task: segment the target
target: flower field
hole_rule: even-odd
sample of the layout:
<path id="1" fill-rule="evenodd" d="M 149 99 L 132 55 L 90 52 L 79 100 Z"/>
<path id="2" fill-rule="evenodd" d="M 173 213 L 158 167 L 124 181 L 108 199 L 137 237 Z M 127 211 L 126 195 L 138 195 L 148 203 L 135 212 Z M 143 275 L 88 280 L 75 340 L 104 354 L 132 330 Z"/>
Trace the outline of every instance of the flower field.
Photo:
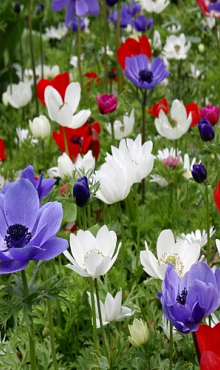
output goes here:
<path id="1" fill-rule="evenodd" d="M 220 370 L 219 340 L 220 334 L 220 132 L 219 126 L 220 78 L 220 1 L 201 0 L 46 0 L 41 3 L 35 0 L 8 1 L 2 0 L 0 6 L 0 274 L 0 369 L 5 370 L 161 370 Z"/>

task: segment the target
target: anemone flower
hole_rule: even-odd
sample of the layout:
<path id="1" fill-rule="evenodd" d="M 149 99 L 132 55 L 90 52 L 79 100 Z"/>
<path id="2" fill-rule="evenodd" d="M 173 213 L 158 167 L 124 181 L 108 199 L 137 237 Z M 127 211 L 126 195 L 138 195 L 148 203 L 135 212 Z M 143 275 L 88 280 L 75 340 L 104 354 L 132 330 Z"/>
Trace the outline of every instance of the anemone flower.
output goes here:
<path id="1" fill-rule="evenodd" d="M 112 266 L 116 260 L 122 243 L 119 243 L 117 250 L 114 256 L 113 255 L 115 250 L 117 239 L 116 233 L 113 231 L 109 231 L 106 225 L 103 225 L 99 230 L 95 238 L 90 231 L 79 230 L 76 235 L 72 234 L 70 236 L 70 246 L 72 255 L 67 251 L 64 252 L 65 256 L 71 263 L 66 265 L 66 266 L 80 275 L 86 277 L 91 277 L 96 278 L 103 275 L 107 273 Z"/>
<path id="2" fill-rule="evenodd" d="M 16 181 L 9 186 L 4 194 L 0 193 L 0 216 L 1 220 L 0 233 L 0 261 L 0 274 L 11 273 L 25 269 L 30 260 L 50 260 L 68 248 L 68 242 L 64 239 L 56 237 L 60 227 L 63 215 L 61 203 L 55 202 L 46 203 L 42 206 L 40 205 L 38 192 L 29 180 L 23 178 Z"/>
<path id="3" fill-rule="evenodd" d="M 86 110 L 82 110 L 73 116 L 79 104 L 81 96 L 81 88 L 79 82 L 72 82 L 66 87 L 64 98 L 60 95 L 58 91 L 51 86 L 47 86 L 45 90 L 45 101 L 48 111 L 50 118 L 62 126 L 72 128 L 78 128 L 82 126 L 86 122 L 92 112 L 88 109 Z"/>
<path id="4" fill-rule="evenodd" d="M 117 57 L 120 64 L 123 69 L 125 69 L 125 61 L 126 57 L 130 57 L 129 58 L 133 55 L 133 56 L 143 54 L 147 56 L 150 60 L 151 54 L 151 48 L 150 43 L 146 35 L 142 35 L 144 36 L 139 36 L 138 41 L 133 38 L 127 38 L 125 42 L 121 44 L 119 49 L 117 51 Z"/>
<path id="5" fill-rule="evenodd" d="M 220 271 L 217 267 L 214 273 L 212 270 L 205 262 L 201 261 L 194 264 L 182 279 L 177 274 L 172 263 L 169 264 L 166 271 L 165 278 L 162 284 L 162 293 L 158 292 L 157 296 L 161 302 L 164 314 L 169 321 L 177 328 L 177 330 L 184 334 L 197 331 L 203 318 L 211 314 L 219 307 L 220 300 L 219 289 Z"/>
<path id="6" fill-rule="evenodd" d="M 9 154 L 10 153 L 5 154 L 5 145 L 4 141 L 0 138 L 0 164 Z"/>

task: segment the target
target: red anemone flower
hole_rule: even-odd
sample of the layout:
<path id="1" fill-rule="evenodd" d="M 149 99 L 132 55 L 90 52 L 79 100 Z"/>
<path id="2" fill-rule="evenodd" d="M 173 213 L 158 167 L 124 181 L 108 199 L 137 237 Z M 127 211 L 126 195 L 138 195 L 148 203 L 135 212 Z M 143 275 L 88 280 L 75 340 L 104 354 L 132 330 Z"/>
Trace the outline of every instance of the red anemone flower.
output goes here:
<path id="1" fill-rule="evenodd" d="M 146 55 L 149 59 L 151 56 L 151 47 L 148 39 L 145 34 L 144 36 L 139 37 L 139 41 L 136 41 L 136 40 L 132 38 L 128 38 L 125 42 L 121 44 L 119 49 L 117 51 L 117 57 L 120 64 L 123 69 L 125 69 L 125 61 L 126 57 L 136 56 L 137 55 L 142 54 Z"/>
<path id="2" fill-rule="evenodd" d="M 199 120 L 200 120 L 200 117 L 198 105 L 195 103 L 190 103 L 185 106 L 187 114 L 187 118 L 189 115 L 191 111 L 192 121 L 190 126 L 192 127 L 197 125 Z"/>
<path id="3" fill-rule="evenodd" d="M 148 110 L 148 113 L 153 115 L 158 118 L 159 116 L 160 109 L 161 111 L 162 109 L 167 116 L 168 113 L 170 108 L 166 99 L 167 98 L 163 98 L 159 100 L 157 104 L 152 105 L 151 109 Z"/>
<path id="4" fill-rule="evenodd" d="M 96 73 L 92 72 L 87 72 L 85 76 L 89 79 L 87 83 L 85 84 L 88 86 L 93 82 L 97 82 L 99 85 L 101 81 L 99 77 Z"/>
<path id="5" fill-rule="evenodd" d="M 218 189 L 216 188 L 214 188 L 213 195 L 216 206 L 220 214 L 220 181 L 218 181 Z"/>
<path id="6" fill-rule="evenodd" d="M 213 328 L 207 325 L 200 325 L 198 331 L 195 333 L 197 341 L 198 347 L 199 352 L 201 356 L 200 361 L 200 370 L 215 370 L 220 369 L 219 343 L 220 341 L 220 323 L 216 324 Z"/>
<path id="7" fill-rule="evenodd" d="M 65 150 L 65 144 L 63 132 L 63 128 L 65 131 L 66 136 L 68 149 L 70 158 L 76 160 L 79 153 L 80 154 L 85 154 L 91 149 L 96 160 L 97 160 L 99 154 L 100 146 L 99 140 L 100 124 L 97 122 L 90 124 L 87 121 L 84 125 L 77 129 L 73 129 L 65 127 L 59 127 L 59 133 L 53 131 L 53 137 L 56 143 L 64 154 Z"/>
<path id="8" fill-rule="evenodd" d="M 10 153 L 5 154 L 5 145 L 4 141 L 0 138 L 0 162 L 2 162 L 9 154 Z"/>
<path id="9" fill-rule="evenodd" d="M 61 96 L 64 102 L 64 97 L 67 86 L 70 84 L 70 79 L 69 74 L 68 72 L 64 72 L 66 73 L 58 74 L 52 81 L 45 79 L 41 79 L 37 84 L 37 89 L 36 87 L 37 95 L 37 96 L 40 102 L 44 105 L 46 105 L 45 102 L 44 97 L 44 93 L 47 86 L 51 86 L 57 90 Z"/>

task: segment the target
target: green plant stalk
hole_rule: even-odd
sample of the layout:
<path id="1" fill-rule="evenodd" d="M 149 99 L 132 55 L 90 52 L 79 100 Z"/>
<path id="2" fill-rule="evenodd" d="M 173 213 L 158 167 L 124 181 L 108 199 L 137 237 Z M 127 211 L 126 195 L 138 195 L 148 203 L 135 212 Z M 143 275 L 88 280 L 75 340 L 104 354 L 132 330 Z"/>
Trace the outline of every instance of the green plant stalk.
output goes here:
<path id="1" fill-rule="evenodd" d="M 123 287 L 123 277 L 124 263 L 125 255 L 124 257 L 125 252 L 124 247 L 124 231 L 122 215 L 121 204 L 122 203 L 118 202 L 118 209 L 120 221 L 121 231 L 122 244 L 121 249 L 121 264 L 120 277 L 121 287 Z"/>
<path id="2" fill-rule="evenodd" d="M 50 336 L 51 350 L 52 354 L 54 370 L 58 370 L 58 368 L 56 356 L 56 350 L 54 336 L 53 318 L 51 301 L 48 299 L 46 299 L 48 312 L 48 317 Z M 46 267 L 45 265 L 42 267 L 44 279 L 45 281 L 47 280 L 47 276 Z"/>
<path id="3" fill-rule="evenodd" d="M 107 46 L 107 24 L 108 26 L 107 17 L 107 12 L 106 1 L 103 1 L 103 11 L 104 31 L 104 71 L 105 75 L 104 82 L 104 92 L 107 93 L 107 88 L 108 70 L 108 63 Z"/>
<path id="4" fill-rule="evenodd" d="M 93 279 L 91 276 L 89 279 L 90 287 L 91 301 L 92 311 L 93 329 L 93 336 L 94 350 L 97 351 L 98 351 L 98 344 L 97 335 L 96 318 L 95 301 L 94 296 L 94 292 Z"/>
<path id="5" fill-rule="evenodd" d="M 19 17 L 18 24 L 19 40 L 20 57 L 21 71 L 21 80 L 24 81 L 24 66 L 23 51 L 22 45 L 21 30 L 20 23 L 20 19 Z"/>
<path id="6" fill-rule="evenodd" d="M 44 63 L 43 50 L 42 35 L 42 28 L 41 21 L 40 19 L 39 26 L 39 35 L 40 47 L 40 51 L 41 67 L 41 75 L 43 79 L 44 77 Z"/>
<path id="7" fill-rule="evenodd" d="M 173 358 L 173 326 L 170 321 L 170 357 L 169 366 L 169 370 L 172 370 Z"/>
<path id="8" fill-rule="evenodd" d="M 142 146 L 145 142 L 146 132 L 146 110 L 147 94 L 147 90 L 144 90 L 143 94 L 142 109 Z M 145 179 L 146 178 L 142 179 L 142 204 L 146 203 L 145 202 Z"/>
<path id="9" fill-rule="evenodd" d="M 68 156 L 69 156 L 69 151 L 67 141 L 66 135 L 65 128 L 63 125 L 62 128 L 64 140 L 65 151 Z"/>
<path id="10" fill-rule="evenodd" d="M 36 80 L 35 63 L 34 52 L 33 47 L 32 30 L 31 10 L 31 0 L 29 0 L 28 3 L 28 18 L 29 34 L 29 38 L 30 50 L 32 66 L 34 81 L 35 100 L 36 108 L 36 116 L 39 116 L 39 107 L 38 100 L 36 92 L 37 81 Z"/>
<path id="11" fill-rule="evenodd" d="M 209 266 L 210 262 L 210 233 L 209 216 L 209 208 L 208 191 L 208 187 L 209 186 L 205 185 L 206 189 L 206 202 L 207 218 L 207 263 Z"/>
<path id="12" fill-rule="evenodd" d="M 44 170 L 46 170 L 46 166 L 45 153 L 44 141 L 45 140 L 41 139 L 42 151 L 43 162 Z"/>
<path id="13" fill-rule="evenodd" d="M 117 54 L 117 50 L 119 49 L 120 43 L 120 26 L 121 8 L 121 0 L 118 0 L 117 9 L 117 15 L 118 13 L 116 28 L 116 56 Z M 117 59 L 116 65 L 117 73 L 118 89 L 118 93 L 119 95 L 122 91 L 122 74 L 121 67 Z"/>
<path id="14" fill-rule="evenodd" d="M 29 341 L 30 355 L 31 370 L 37 370 L 36 363 L 36 357 L 35 348 L 34 335 L 32 318 L 30 315 L 29 318 L 31 322 L 31 328 L 28 334 Z M 29 296 L 29 292 L 27 280 L 25 270 L 22 270 L 21 273 L 22 281 L 24 289 L 25 296 Z M 30 307 L 31 309 L 31 304 Z"/>
<path id="15" fill-rule="evenodd" d="M 82 71 L 81 60 L 81 25 L 80 18 L 78 15 L 78 25 L 77 34 L 78 38 L 77 42 L 78 46 L 77 50 L 78 56 L 78 66 L 80 81 L 82 94 L 82 98 L 85 103 L 85 97 L 83 81 Z"/>
<path id="16" fill-rule="evenodd" d="M 199 364 L 200 362 L 201 355 L 200 351 L 196 335 L 196 332 L 192 332 L 192 335 L 194 344 L 197 357 Z"/>
<path id="17" fill-rule="evenodd" d="M 97 304 L 99 317 L 101 332 L 102 338 L 104 349 L 105 355 L 107 359 L 109 364 L 110 364 L 109 352 L 108 351 L 107 346 L 107 342 L 104 330 L 102 319 L 100 303 L 99 298 L 98 286 L 97 282 L 97 278 L 93 280 L 95 281 L 95 287 L 97 300 Z"/>
<path id="18" fill-rule="evenodd" d="M 136 209 L 136 214 L 137 230 L 137 242 L 136 259 L 136 269 L 138 269 L 138 265 L 140 256 L 140 228 L 139 213 L 138 196 L 137 197 L 138 189 L 138 184 L 136 184 L 135 189 L 135 193 Z"/>
<path id="19" fill-rule="evenodd" d="M 115 146 L 115 138 L 114 125 L 114 121 L 113 123 L 111 119 L 110 125 L 111 124 L 112 138 L 112 145 Z"/>

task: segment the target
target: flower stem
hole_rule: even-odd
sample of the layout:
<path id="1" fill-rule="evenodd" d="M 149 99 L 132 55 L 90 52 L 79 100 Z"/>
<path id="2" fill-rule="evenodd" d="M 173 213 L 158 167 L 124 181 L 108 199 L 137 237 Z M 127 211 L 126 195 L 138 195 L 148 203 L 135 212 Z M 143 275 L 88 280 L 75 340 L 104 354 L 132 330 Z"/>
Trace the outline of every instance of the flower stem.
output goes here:
<path id="1" fill-rule="evenodd" d="M 123 278 L 124 262 L 124 256 L 125 258 L 124 254 L 125 250 L 124 252 L 124 231 L 122 215 L 121 204 L 122 203 L 118 202 L 119 215 L 121 228 L 121 236 L 122 240 L 121 253 L 121 264 L 120 279 L 121 285 L 119 286 L 123 287 Z"/>
<path id="2" fill-rule="evenodd" d="M 34 82 L 35 99 L 36 107 L 36 116 L 40 115 L 39 114 L 39 107 L 38 100 L 36 92 L 36 87 L 37 83 L 36 80 L 35 63 L 34 52 L 33 45 L 32 32 L 32 28 L 31 11 L 31 0 L 29 0 L 28 3 L 28 19 L 29 33 L 29 37 L 30 49 L 32 66 Z"/>
<path id="3" fill-rule="evenodd" d="M 83 84 L 82 68 L 81 65 L 81 20 L 79 16 L 78 17 L 78 25 L 77 34 L 78 38 L 77 42 L 78 46 L 77 50 L 78 52 L 78 66 L 80 81 L 82 94 L 82 98 L 85 103 L 84 85 Z"/>
<path id="4" fill-rule="evenodd" d="M 112 134 L 112 145 L 115 146 L 115 137 L 114 126 L 114 122 L 110 122 L 111 126 Z"/>
<path id="5" fill-rule="evenodd" d="M 105 355 L 108 361 L 108 363 L 110 362 L 109 353 L 107 349 L 107 343 L 106 338 L 102 321 L 101 309 L 100 305 L 99 296 L 98 288 L 97 279 L 94 279 L 95 283 L 95 287 L 97 300 L 97 304 L 99 317 L 101 332 L 102 338 L 104 349 Z"/>
<path id="6" fill-rule="evenodd" d="M 39 22 L 39 35 L 40 47 L 40 51 L 41 67 L 41 75 L 42 77 L 40 78 L 44 78 L 44 72 L 43 70 L 44 66 L 43 62 L 44 58 L 43 54 L 43 50 L 42 35 L 42 30 L 41 19 Z"/>
<path id="7" fill-rule="evenodd" d="M 31 370 L 37 370 L 36 363 L 36 357 L 35 348 L 34 335 L 32 318 L 33 317 L 29 316 L 29 320 L 31 321 L 30 328 L 28 334 L 29 340 L 30 356 Z M 29 296 L 29 292 L 27 280 L 25 270 L 22 270 L 21 273 L 22 281 L 24 289 L 24 292 L 25 296 Z M 31 304 L 30 307 L 31 309 Z"/>
<path id="8" fill-rule="evenodd" d="M 97 351 L 98 351 L 98 346 L 97 333 L 96 320 L 96 316 L 95 303 L 94 294 L 93 279 L 91 278 L 89 278 L 90 286 L 91 302 L 92 310 L 93 328 L 93 334 L 94 350 Z"/>
<path id="9" fill-rule="evenodd" d="M 117 16 L 116 33 L 116 55 L 119 48 L 120 42 L 120 27 L 121 9 L 121 0 L 118 0 L 117 9 Z M 121 67 L 117 59 L 117 65 L 116 63 L 117 69 L 117 74 L 118 90 L 118 94 L 120 94 L 122 90 L 122 74 Z"/>
<path id="10" fill-rule="evenodd" d="M 103 24 L 104 32 L 104 69 L 105 73 L 104 84 L 104 92 L 107 93 L 107 87 L 108 69 L 108 63 L 107 46 L 107 24 L 108 26 L 107 17 L 107 12 L 106 1 L 103 1 L 103 16 L 104 26 Z"/>
<path id="11" fill-rule="evenodd" d="M 207 263 L 209 266 L 210 262 L 210 232 L 209 228 L 210 230 L 209 221 L 209 208 L 208 191 L 208 187 L 209 186 L 205 185 L 206 189 L 206 201 L 207 217 Z"/>
<path id="12" fill-rule="evenodd" d="M 192 332 L 192 335 L 195 348 L 197 357 L 198 359 L 199 364 L 200 362 L 201 355 L 200 351 L 196 335 L 196 332 Z"/>
<path id="13" fill-rule="evenodd" d="M 145 138 L 146 124 L 146 110 L 147 94 L 147 90 L 144 90 L 143 96 L 142 107 L 142 146 L 145 142 Z M 145 200 L 145 178 L 143 178 L 142 181 L 142 204 L 144 204 Z"/>
<path id="14" fill-rule="evenodd" d="M 137 197 L 138 189 L 138 183 L 136 187 L 135 185 L 135 193 L 136 209 L 136 214 L 137 230 L 137 242 L 136 259 L 136 269 L 138 269 L 139 258 L 140 256 L 139 257 L 140 251 L 140 230 L 139 213 L 138 196 Z"/>
<path id="15" fill-rule="evenodd" d="M 66 135 L 65 128 L 66 127 L 62 126 L 63 135 L 64 139 L 64 145 L 66 154 L 69 156 L 69 151 L 67 141 Z"/>
<path id="16" fill-rule="evenodd" d="M 173 326 L 170 322 L 170 359 L 169 366 L 169 370 L 172 370 L 173 356 Z"/>

